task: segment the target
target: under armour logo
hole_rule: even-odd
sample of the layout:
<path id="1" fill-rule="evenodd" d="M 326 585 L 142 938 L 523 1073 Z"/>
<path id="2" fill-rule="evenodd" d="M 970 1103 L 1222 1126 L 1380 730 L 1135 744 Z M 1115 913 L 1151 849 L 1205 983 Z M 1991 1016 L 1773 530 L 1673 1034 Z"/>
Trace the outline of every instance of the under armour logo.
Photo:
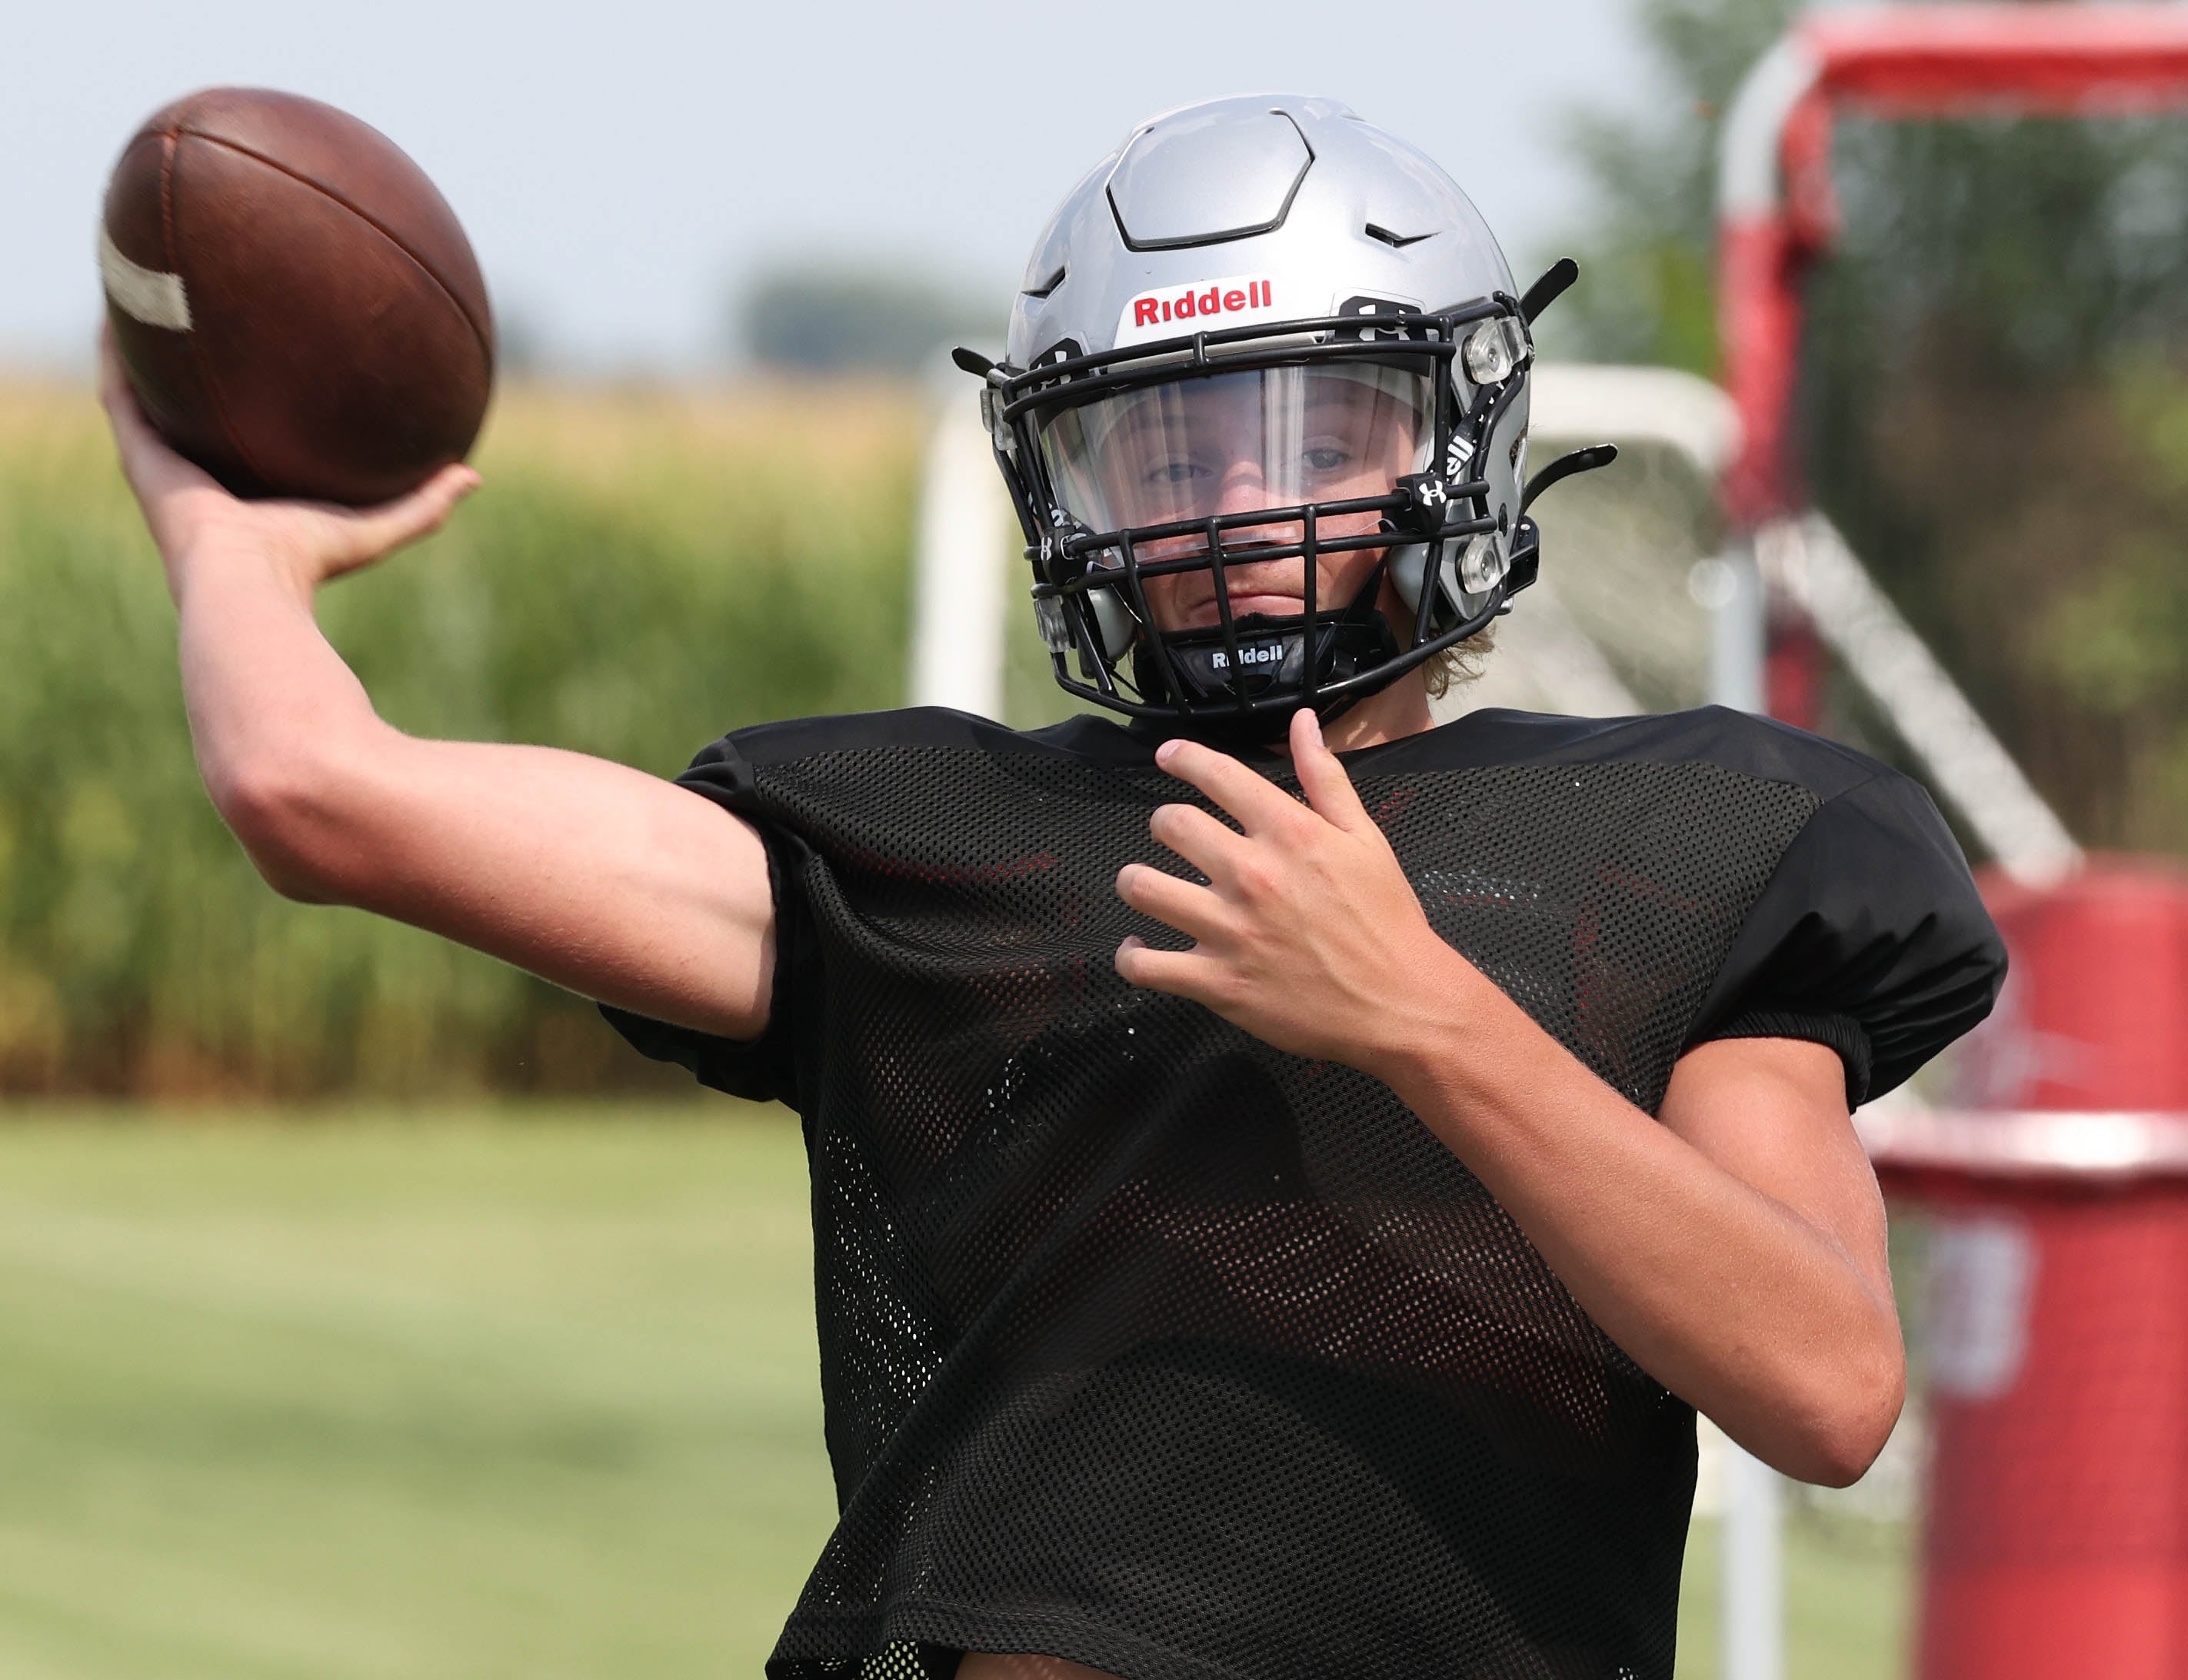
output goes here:
<path id="1" fill-rule="evenodd" d="M 1433 471 L 1399 476 L 1395 488 L 1405 499 L 1405 507 L 1399 517 L 1403 524 L 1424 535 L 1435 535 L 1445 528 L 1455 511 L 1450 486 Z"/>

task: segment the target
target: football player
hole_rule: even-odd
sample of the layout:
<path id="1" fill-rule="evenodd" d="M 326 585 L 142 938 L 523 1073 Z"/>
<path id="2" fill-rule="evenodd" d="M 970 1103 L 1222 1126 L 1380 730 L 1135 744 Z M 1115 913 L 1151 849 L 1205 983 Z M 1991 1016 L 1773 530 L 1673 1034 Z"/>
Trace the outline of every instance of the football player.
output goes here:
<path id="1" fill-rule="evenodd" d="M 1525 461 L 1531 322 L 1570 274 L 1519 295 L 1488 228 L 1435 163 L 1328 100 L 1264 97 L 1199 104 L 1142 125 L 1071 194 L 1035 247 L 1000 364 L 963 352 L 1025 532 L 1038 620 L 1063 685 L 1109 711 L 1029 734 L 938 710 L 804 719 L 738 730 L 703 750 L 676 785 L 551 748 L 420 741 L 387 727 L 313 622 L 315 588 L 435 527 L 475 480 L 462 468 L 375 513 L 234 501 L 153 437 L 110 364 L 106 402 L 179 605 L 183 685 L 206 783 L 268 880 L 294 899 L 357 905 L 448 934 L 595 998 L 632 1042 L 722 1090 L 793 1106 L 810 1151 L 822 1394 L 841 1517 L 768 1666 L 773 1679 L 1329 1680 L 1329 1677 L 1669 1677 L 1700 1411 L 1787 1475 L 1837 1485 L 1861 1475 L 1893 1428 L 1904 1385 L 1881 1201 L 1849 1118 L 1987 1012 L 2004 958 L 1954 842 L 1920 789 L 1866 758 L 1790 728 L 1721 710 L 1597 722 L 1487 712 L 1431 728 L 1430 690 L 1536 573 Z"/>

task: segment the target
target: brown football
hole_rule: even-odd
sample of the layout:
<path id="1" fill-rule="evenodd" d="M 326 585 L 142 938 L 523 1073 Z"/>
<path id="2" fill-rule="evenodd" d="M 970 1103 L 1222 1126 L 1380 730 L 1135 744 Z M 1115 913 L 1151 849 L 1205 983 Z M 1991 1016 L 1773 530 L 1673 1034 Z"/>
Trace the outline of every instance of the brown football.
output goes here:
<path id="1" fill-rule="evenodd" d="M 121 154 L 105 196 L 99 252 L 110 323 L 132 383 L 151 420 L 178 448 L 238 492 L 368 505 L 402 493 L 470 450 L 484 416 L 492 383 L 494 338 L 484 281 L 460 223 L 424 172 L 384 135 L 357 119 L 318 101 L 274 91 L 222 87 L 194 94 L 154 114 Z"/>

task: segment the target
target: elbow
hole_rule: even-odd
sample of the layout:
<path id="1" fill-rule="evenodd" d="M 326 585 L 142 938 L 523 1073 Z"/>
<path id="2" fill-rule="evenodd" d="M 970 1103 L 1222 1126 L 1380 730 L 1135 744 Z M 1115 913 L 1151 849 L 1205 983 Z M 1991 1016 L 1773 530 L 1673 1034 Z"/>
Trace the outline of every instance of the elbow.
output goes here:
<path id="1" fill-rule="evenodd" d="M 1782 1473 L 1800 1481 L 1835 1488 L 1849 1487 L 1868 1472 L 1886 1444 L 1901 1415 L 1906 1396 L 1906 1371 L 1903 1350 L 1895 1335 L 1889 1347 L 1841 1363 L 1826 1380 L 1815 1383 L 1795 1425 L 1770 1458 Z"/>
<path id="2" fill-rule="evenodd" d="M 284 897 L 300 903 L 324 904 L 341 901 L 337 861 L 340 826 L 335 797 L 336 775 L 330 761 L 319 755 L 298 753 L 264 755 L 206 777 L 208 791 L 219 814 L 265 882 Z"/>

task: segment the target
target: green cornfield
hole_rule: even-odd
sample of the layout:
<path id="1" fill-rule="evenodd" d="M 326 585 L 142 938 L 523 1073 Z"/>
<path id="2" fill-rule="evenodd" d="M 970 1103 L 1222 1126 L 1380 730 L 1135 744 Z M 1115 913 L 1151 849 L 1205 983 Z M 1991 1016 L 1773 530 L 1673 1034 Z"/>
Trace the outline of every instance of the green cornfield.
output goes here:
<path id="1" fill-rule="evenodd" d="M 589 1088 L 651 1078 L 580 1001 L 486 958 L 359 913 L 290 905 L 262 885 L 207 803 L 191 758 L 175 668 L 173 616 L 158 567 L 87 391 L 0 385 L 0 1093 L 296 1097 L 340 1090 L 388 1095 Z M 324 592 L 320 619 L 390 722 L 420 735 L 550 743 L 669 774 L 725 729 L 771 718 L 894 705 L 903 698 L 909 550 L 925 415 L 915 392 L 849 386 L 816 391 L 506 392 L 477 458 L 486 484 L 438 538 Z"/>

